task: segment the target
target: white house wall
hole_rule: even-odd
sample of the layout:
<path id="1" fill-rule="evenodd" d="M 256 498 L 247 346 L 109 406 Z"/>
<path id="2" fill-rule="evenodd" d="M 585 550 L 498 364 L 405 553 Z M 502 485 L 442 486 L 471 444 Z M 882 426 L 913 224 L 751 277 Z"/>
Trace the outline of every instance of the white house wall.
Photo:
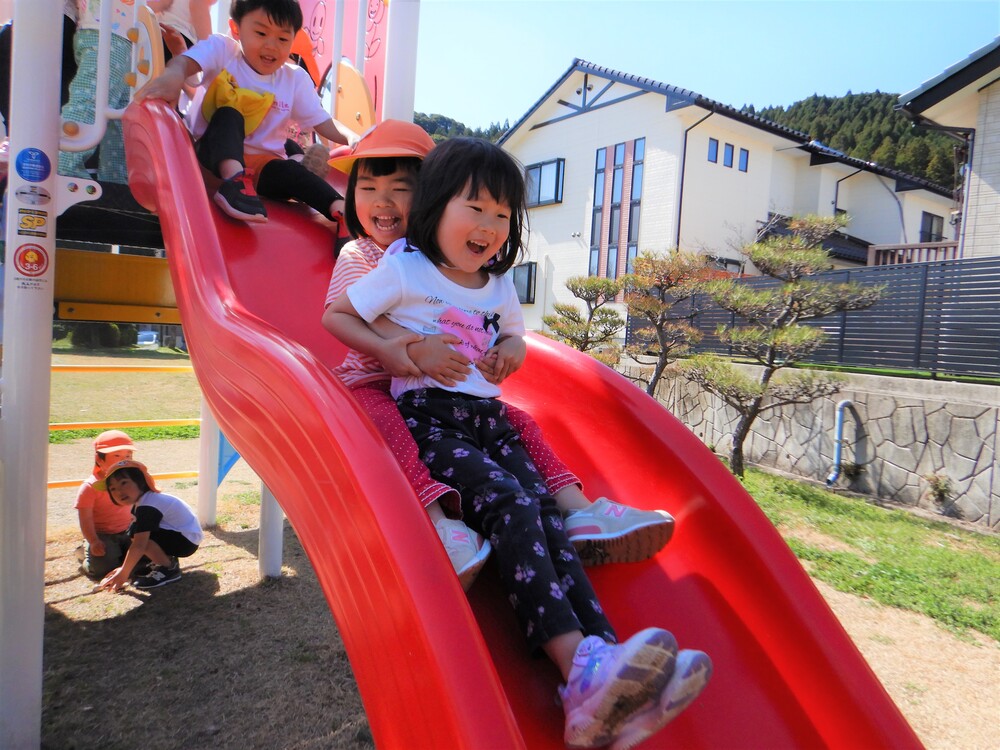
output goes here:
<path id="1" fill-rule="evenodd" d="M 976 124 L 976 138 L 974 146 L 972 171 L 969 185 L 968 206 L 965 233 L 964 257 L 984 257 L 1000 255 L 1000 84 L 994 83 L 979 92 L 979 112 Z"/>
<path id="2" fill-rule="evenodd" d="M 523 306 L 527 328 L 536 330 L 542 327 L 542 315 L 552 313 L 554 302 L 579 303 L 565 287 L 566 279 L 589 273 L 590 235 L 596 155 L 598 149 L 638 138 L 646 138 L 640 248 L 665 250 L 674 247 L 676 193 L 679 165 L 677 154 L 681 128 L 676 118 L 665 114 L 663 96 L 647 93 L 639 97 L 539 128 L 519 132 L 505 143 L 505 148 L 525 166 L 558 158 L 565 159 L 563 203 L 530 208 L 528 254 L 526 260 L 537 262 L 535 303 Z M 541 122 L 569 113 L 565 107 L 549 106 L 551 98 L 531 122 Z M 615 88 L 623 92 L 635 90 L 618 83 Z"/>
<path id="3" fill-rule="evenodd" d="M 705 252 L 714 255 L 737 258 L 741 247 L 754 239 L 760 222 L 765 221 L 771 208 L 770 186 L 772 181 L 773 147 L 758 129 L 744 126 L 719 115 L 714 115 L 689 131 L 684 180 L 684 193 L 682 206 L 680 248 L 684 250 Z M 714 164 L 707 159 L 710 137 L 719 141 L 718 161 Z M 723 165 L 725 144 L 733 144 L 734 160 L 732 168 Z M 738 171 L 740 148 L 749 151 L 747 172 Z M 653 186 L 648 183 L 647 194 Z"/>

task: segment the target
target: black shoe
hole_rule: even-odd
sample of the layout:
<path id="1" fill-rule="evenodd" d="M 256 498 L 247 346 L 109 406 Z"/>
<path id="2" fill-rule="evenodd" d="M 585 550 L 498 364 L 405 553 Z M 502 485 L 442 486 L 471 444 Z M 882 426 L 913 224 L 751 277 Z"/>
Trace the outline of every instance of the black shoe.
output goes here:
<path id="1" fill-rule="evenodd" d="M 231 178 L 223 181 L 213 199 L 225 213 L 233 218 L 245 221 L 262 223 L 267 221 L 267 212 L 262 202 L 254 190 L 249 174 L 243 171 Z"/>
<path id="2" fill-rule="evenodd" d="M 152 589 L 179 580 L 181 576 L 181 571 L 176 561 L 172 567 L 166 567 L 152 564 L 149 574 L 135 579 L 133 584 L 136 589 Z"/>

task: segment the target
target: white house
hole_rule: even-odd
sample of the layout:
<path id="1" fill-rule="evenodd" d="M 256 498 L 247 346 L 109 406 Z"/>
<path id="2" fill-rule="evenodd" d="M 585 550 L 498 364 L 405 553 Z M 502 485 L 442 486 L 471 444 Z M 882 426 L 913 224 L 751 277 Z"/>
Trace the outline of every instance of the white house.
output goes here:
<path id="1" fill-rule="evenodd" d="M 525 166 L 529 178 L 530 264 L 518 270 L 517 280 L 526 298 L 534 301 L 524 308 L 528 327 L 542 328 L 541 316 L 552 312 L 554 302 L 575 302 L 564 283 L 569 277 L 586 274 L 616 277 L 626 272 L 638 251 L 694 250 L 713 256 L 723 268 L 741 269 L 740 247 L 752 241 L 769 216 L 848 213 L 850 223 L 831 251 L 838 264 L 865 264 L 869 245 L 920 242 L 922 228 L 934 227 L 942 234 L 953 206 L 952 191 L 928 181 L 850 157 L 826 147 L 803 134 L 683 89 L 576 60 L 567 71 L 501 139 L 501 144 Z"/>
<path id="2" fill-rule="evenodd" d="M 961 228 L 959 235 L 961 257 L 994 256 L 1000 254 L 1000 36 L 991 42 L 912 91 L 900 96 L 897 108 L 917 125 L 949 133 L 963 143 L 966 157 L 965 181 L 960 212 L 954 218 Z"/>

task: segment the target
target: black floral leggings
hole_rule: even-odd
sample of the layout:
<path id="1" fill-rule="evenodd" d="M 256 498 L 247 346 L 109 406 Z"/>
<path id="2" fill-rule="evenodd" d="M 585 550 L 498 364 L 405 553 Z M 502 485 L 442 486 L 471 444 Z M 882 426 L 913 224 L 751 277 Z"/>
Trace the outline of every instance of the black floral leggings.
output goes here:
<path id="1" fill-rule="evenodd" d="M 576 630 L 616 643 L 616 638 L 573 546 L 564 530 L 561 514 L 506 417 L 506 406 L 498 399 L 481 399 L 432 388 L 405 392 L 398 400 L 399 408 L 433 477 L 460 491 L 465 523 L 491 541 L 504 587 L 533 652 L 552 638 Z"/>

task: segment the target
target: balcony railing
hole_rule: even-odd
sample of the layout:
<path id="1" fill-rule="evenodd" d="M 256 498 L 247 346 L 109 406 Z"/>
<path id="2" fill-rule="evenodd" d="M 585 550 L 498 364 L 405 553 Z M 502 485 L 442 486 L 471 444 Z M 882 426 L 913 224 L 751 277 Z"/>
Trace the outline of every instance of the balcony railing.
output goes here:
<path id="1" fill-rule="evenodd" d="M 880 266 L 959 259 L 961 256 L 959 252 L 959 244 L 957 240 L 937 242 L 884 245 L 871 245 L 868 250 L 867 266 Z"/>

